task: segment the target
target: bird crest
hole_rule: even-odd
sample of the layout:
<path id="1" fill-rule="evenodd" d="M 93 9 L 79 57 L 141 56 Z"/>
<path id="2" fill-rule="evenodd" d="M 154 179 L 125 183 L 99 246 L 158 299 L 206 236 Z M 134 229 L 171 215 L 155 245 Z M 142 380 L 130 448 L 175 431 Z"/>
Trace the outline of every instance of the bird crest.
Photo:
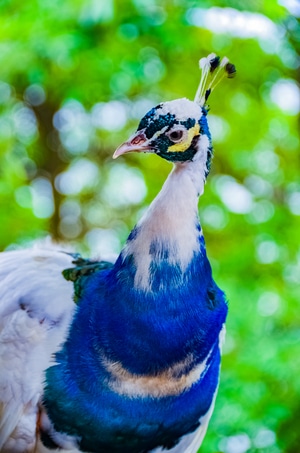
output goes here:
<path id="1" fill-rule="evenodd" d="M 210 94 L 222 80 L 224 77 L 233 78 L 236 73 L 236 69 L 234 65 L 228 61 L 230 60 L 225 56 L 221 61 L 220 57 L 213 53 L 211 53 L 207 57 L 199 59 L 199 67 L 202 72 L 200 81 L 195 97 L 194 102 L 202 107 L 206 107 L 208 98 Z"/>

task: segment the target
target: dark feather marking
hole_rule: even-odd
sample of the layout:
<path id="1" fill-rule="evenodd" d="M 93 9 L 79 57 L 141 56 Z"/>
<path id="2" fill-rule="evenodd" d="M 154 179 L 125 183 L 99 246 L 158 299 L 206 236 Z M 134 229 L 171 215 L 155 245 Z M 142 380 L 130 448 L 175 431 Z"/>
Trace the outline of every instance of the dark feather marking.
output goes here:
<path id="1" fill-rule="evenodd" d="M 203 115 L 200 119 L 199 123 L 200 127 L 200 134 L 203 135 L 207 135 L 210 144 L 207 150 L 207 157 L 205 175 L 207 177 L 210 171 L 211 166 L 211 162 L 213 155 L 213 148 L 211 142 L 211 135 L 208 126 L 207 119 L 207 115 L 208 111 L 206 108 L 202 108 Z"/>
<path id="2" fill-rule="evenodd" d="M 197 121 L 193 118 L 189 118 L 185 121 L 181 121 L 178 123 L 186 127 L 186 129 L 189 129 L 195 126 L 196 122 Z"/>
<path id="3" fill-rule="evenodd" d="M 206 298 L 207 307 L 211 310 L 213 310 L 217 308 L 220 303 L 220 295 L 218 294 L 219 288 L 215 285 L 213 286 L 208 287 L 207 292 L 207 300 Z"/>
<path id="4" fill-rule="evenodd" d="M 157 110 L 161 107 L 162 104 L 158 104 L 157 106 L 153 108 L 144 116 L 140 122 L 138 127 L 137 130 L 145 129 L 149 124 L 150 122 L 154 120 L 154 116 L 157 114 Z"/>
<path id="5" fill-rule="evenodd" d="M 166 246 L 166 248 L 162 248 L 161 244 L 159 241 L 155 240 L 153 240 L 150 245 L 149 249 L 149 253 L 154 259 L 167 260 L 169 259 L 169 250 Z"/>
<path id="6" fill-rule="evenodd" d="M 113 263 L 108 262 L 104 261 L 97 262 L 82 258 L 79 254 L 73 254 L 74 258 L 73 264 L 75 264 L 75 268 L 69 268 L 62 271 L 62 273 L 65 279 L 74 283 L 74 302 L 77 303 L 81 297 L 86 283 L 87 278 L 92 274 L 112 267 Z"/>
<path id="7" fill-rule="evenodd" d="M 59 445 L 56 444 L 47 432 L 40 430 L 40 438 L 43 445 L 50 450 L 55 450 L 59 449 Z"/>
<path id="8" fill-rule="evenodd" d="M 205 100 L 206 102 L 208 98 L 211 93 L 211 89 L 210 88 L 206 90 L 205 95 Z"/>
<path id="9" fill-rule="evenodd" d="M 169 113 L 165 115 L 160 115 L 155 121 L 151 121 L 146 128 L 145 133 L 146 137 L 149 139 L 154 136 L 155 133 L 160 131 L 166 126 L 170 127 L 174 124 L 178 123 L 175 118 L 175 115 Z"/>
<path id="10" fill-rule="evenodd" d="M 129 235 L 127 239 L 127 242 L 131 241 L 135 239 L 139 233 L 140 228 L 136 225 L 132 230 Z"/>
<path id="11" fill-rule="evenodd" d="M 227 63 L 225 67 L 225 71 L 227 72 L 228 78 L 232 78 L 234 77 L 236 73 L 236 69 L 234 64 L 230 63 Z"/>
<path id="12" fill-rule="evenodd" d="M 221 57 L 217 56 L 215 57 L 211 60 L 210 61 L 210 72 L 212 73 L 219 67 L 220 63 L 220 58 Z"/>

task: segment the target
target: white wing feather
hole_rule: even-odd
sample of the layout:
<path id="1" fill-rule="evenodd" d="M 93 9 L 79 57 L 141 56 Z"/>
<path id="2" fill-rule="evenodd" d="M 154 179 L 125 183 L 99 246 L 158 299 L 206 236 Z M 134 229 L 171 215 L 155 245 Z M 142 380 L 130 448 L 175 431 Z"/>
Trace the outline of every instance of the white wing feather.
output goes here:
<path id="1" fill-rule="evenodd" d="M 65 280 L 61 274 L 62 270 L 72 266 L 72 256 L 55 250 L 43 250 L 39 248 L 34 248 L 17 251 L 5 252 L 0 254 L 0 452 L 5 453 L 23 453 L 35 451 L 36 445 L 36 428 L 38 413 L 38 403 L 41 396 L 44 372 L 51 362 L 53 355 L 65 338 L 76 306 L 72 300 L 73 290 L 73 284 Z"/>

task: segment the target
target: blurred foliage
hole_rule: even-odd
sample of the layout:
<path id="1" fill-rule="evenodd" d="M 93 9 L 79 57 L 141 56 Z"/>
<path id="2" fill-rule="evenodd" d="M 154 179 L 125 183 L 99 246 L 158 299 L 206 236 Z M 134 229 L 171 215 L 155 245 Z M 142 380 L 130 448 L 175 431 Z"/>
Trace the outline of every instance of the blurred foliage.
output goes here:
<path id="1" fill-rule="evenodd" d="M 211 98 L 210 124 L 215 148 L 213 167 L 200 207 L 200 215 L 216 280 L 228 295 L 230 306 L 219 396 L 202 452 L 241 453 L 245 452 L 298 453 L 300 446 L 299 414 L 300 410 L 299 351 L 300 329 L 300 249 L 299 245 L 300 193 L 299 166 L 299 57 L 297 53 L 300 41 L 299 8 L 297 1 L 251 0 L 206 0 L 199 2 L 191 0 L 115 0 L 29 0 L 21 3 L 14 0 L 1 0 L 0 55 L 0 245 L 1 249 L 19 246 L 50 233 L 55 239 L 70 242 L 83 252 L 101 253 L 118 252 L 127 235 L 141 213 L 158 192 L 170 169 L 170 165 L 154 156 L 129 155 L 113 163 L 111 157 L 114 149 L 132 133 L 144 113 L 158 102 L 185 96 L 193 99 L 199 80 L 198 59 L 213 51 L 229 57 L 237 65 L 238 75 L 234 81 L 225 81 Z"/>

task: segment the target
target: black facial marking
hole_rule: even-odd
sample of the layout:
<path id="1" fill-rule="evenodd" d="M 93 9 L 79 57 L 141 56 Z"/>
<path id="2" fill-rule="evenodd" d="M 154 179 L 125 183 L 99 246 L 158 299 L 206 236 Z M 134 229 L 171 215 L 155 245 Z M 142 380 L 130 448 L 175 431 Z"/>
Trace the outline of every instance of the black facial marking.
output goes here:
<path id="1" fill-rule="evenodd" d="M 159 105 L 153 108 L 144 116 L 140 122 L 138 127 L 137 130 L 145 129 L 149 124 L 150 122 L 154 120 L 154 116 L 156 115 L 156 112 L 159 107 Z"/>
<path id="2" fill-rule="evenodd" d="M 157 151 L 155 151 L 158 155 L 162 156 L 163 153 L 167 153 L 168 149 L 173 143 L 170 139 L 166 134 L 161 134 L 161 135 L 150 142 L 150 146 L 151 146 Z"/>
<path id="3" fill-rule="evenodd" d="M 162 104 L 158 104 L 158 105 L 150 110 L 141 120 L 137 129 L 138 130 L 145 129 L 152 123 L 158 121 L 154 119 L 155 115 L 156 117 L 159 109 L 160 110 L 162 106 Z"/>
<path id="4" fill-rule="evenodd" d="M 186 129 L 189 129 L 195 126 L 196 122 L 197 121 L 193 118 L 189 118 L 185 121 L 180 121 L 182 122 L 178 123 L 186 127 Z"/>
<path id="5" fill-rule="evenodd" d="M 152 137 L 156 132 L 161 131 L 164 127 L 168 127 L 168 130 L 172 125 L 177 123 L 175 120 L 175 115 L 168 113 L 168 114 L 161 116 L 160 116 L 155 120 L 149 123 L 150 124 L 146 127 L 145 134 L 148 139 Z"/>
<path id="6" fill-rule="evenodd" d="M 149 144 L 155 152 L 158 155 L 166 160 L 173 162 L 192 161 L 197 151 L 197 143 L 199 139 L 199 134 L 193 138 L 189 148 L 182 152 L 168 151 L 169 148 L 176 143 L 177 137 L 174 137 L 174 141 L 172 141 L 172 128 L 176 125 L 181 125 L 188 130 L 194 127 L 197 121 L 195 118 L 189 118 L 184 121 L 177 121 L 175 114 L 167 113 L 164 115 L 159 115 L 162 104 L 160 104 L 149 111 L 142 119 L 137 130 L 144 130 L 146 136 L 149 140 Z M 207 135 L 210 142 L 211 138 L 207 122 L 207 110 L 203 106 L 202 111 L 202 115 L 198 122 L 200 129 L 200 135 Z M 207 169 L 206 176 L 209 172 L 212 155 L 212 147 L 209 145 L 206 165 Z M 217 67 L 220 62 L 214 61 L 210 64 Z M 165 128 L 164 132 L 156 137 L 154 137 L 156 133 L 161 131 Z M 209 94 L 207 91 L 207 98 Z M 174 132 L 177 131 L 175 127 Z"/>
<path id="7" fill-rule="evenodd" d="M 161 151 L 156 154 L 158 155 L 166 160 L 173 162 L 177 162 L 192 161 L 194 156 L 195 155 L 197 150 L 193 147 L 193 145 L 194 139 L 198 140 L 198 137 L 195 137 L 192 142 L 190 147 L 186 150 L 182 152 L 175 152 Z"/>

